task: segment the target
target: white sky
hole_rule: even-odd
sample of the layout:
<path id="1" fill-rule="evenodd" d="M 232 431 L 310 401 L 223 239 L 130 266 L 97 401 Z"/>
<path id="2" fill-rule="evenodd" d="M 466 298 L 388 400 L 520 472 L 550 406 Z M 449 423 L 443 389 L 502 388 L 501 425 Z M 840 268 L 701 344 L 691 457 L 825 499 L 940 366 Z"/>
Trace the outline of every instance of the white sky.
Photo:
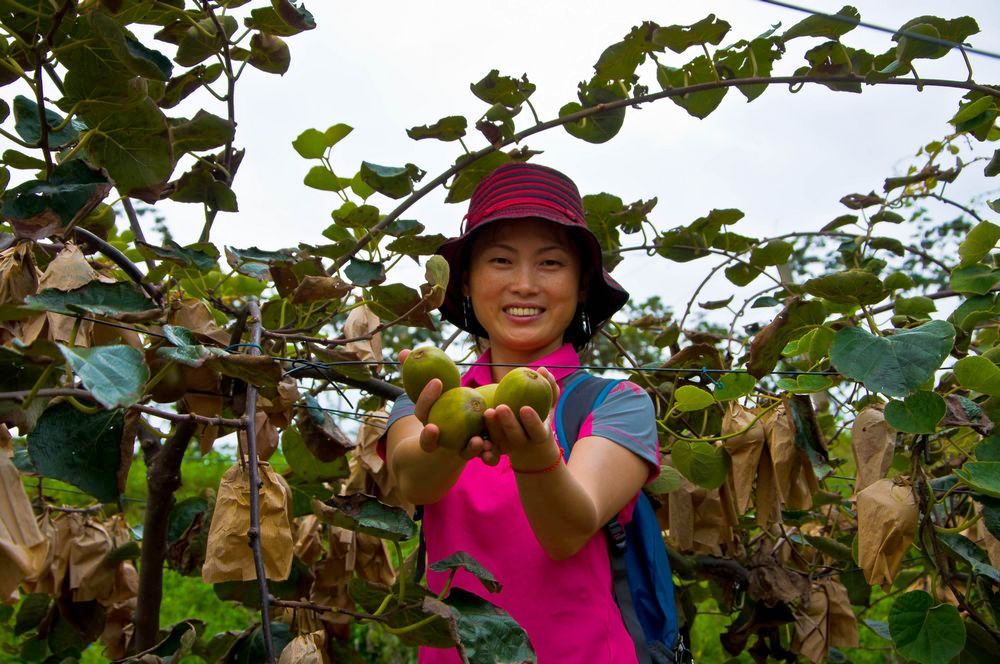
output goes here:
<path id="1" fill-rule="evenodd" d="M 303 129 L 344 122 L 355 131 L 334 149 L 334 165 L 340 176 L 353 175 L 362 160 L 385 165 L 418 164 L 432 178 L 450 165 L 461 150 L 457 143 L 409 140 L 404 129 L 450 115 L 466 115 L 472 125 L 486 107 L 467 88 L 494 67 L 507 76 L 525 74 L 538 86 L 532 100 L 542 119 L 554 118 L 563 104 L 576 98 L 576 83 L 589 78 L 599 53 L 645 19 L 664 25 L 692 23 L 712 12 L 734 25 L 723 44 L 762 33 L 776 22 L 787 28 L 805 15 L 752 0 L 650 2 L 638 0 L 553 2 L 517 0 L 472 3 L 459 1 L 354 3 L 313 0 L 305 4 L 319 23 L 315 30 L 289 38 L 293 65 L 283 78 L 248 69 L 237 89 L 238 146 L 248 149 L 235 184 L 241 213 L 219 215 L 211 238 L 219 246 L 275 248 L 320 242 L 339 197 L 303 186 L 302 178 L 313 163 L 299 157 L 290 144 Z M 776 86 L 750 105 L 734 90 L 707 120 L 696 120 L 667 99 L 628 113 L 622 132 L 608 143 L 596 146 L 571 138 L 561 127 L 530 138 L 526 145 L 545 152 L 536 161 L 561 169 L 575 179 L 583 193 L 611 192 L 629 201 L 659 197 L 651 217 L 661 230 L 686 224 L 713 208 L 738 207 L 747 214 L 732 230 L 760 237 L 795 230 L 815 230 L 848 210 L 837 202 L 843 194 L 879 190 L 884 177 L 900 173 L 918 146 L 946 134 L 963 91 L 883 86 L 855 95 L 809 85 L 795 96 Z M 983 31 L 969 40 L 976 47 L 1000 52 L 1000 4 L 997 0 L 909 1 L 855 1 L 863 20 L 893 28 L 918 15 L 975 16 Z M 632 253 L 614 274 L 639 300 L 656 293 L 679 309 L 715 262 L 714 257 L 681 265 Z M 455 234 L 465 206 L 445 206 L 443 189 L 428 196 L 403 216 L 420 220 L 431 233 Z M 200 207 L 167 202 L 160 206 L 177 241 L 196 242 L 202 223 Z M 942 60 L 918 64 L 922 77 L 965 77 L 961 55 L 950 54 Z M 891 45 L 888 34 L 858 28 L 844 37 L 844 42 L 879 54 Z M 1000 183 L 966 173 L 949 195 L 962 202 Z M 790 52 L 776 64 L 776 73 L 792 73 L 803 61 L 801 54 L 821 40 L 804 38 L 790 42 Z M 976 81 L 1000 82 L 1000 61 L 973 56 Z M 423 271 L 408 260 L 391 273 L 389 282 L 415 283 Z M 723 298 L 735 290 L 721 275 L 698 300 Z M 835 13 L 843 3 L 827 0 L 802 0 L 813 9 Z M 225 110 L 206 95 L 195 94 L 197 103 L 222 116 Z M 659 90 L 649 62 L 639 72 L 652 91 Z M 665 61 L 677 65 L 697 55 L 693 49 L 681 56 L 670 53 Z M 372 200 L 386 213 L 396 204 L 377 195 Z M 485 144 L 477 132 L 466 140 L 472 150 Z M 531 116 L 525 108 L 518 129 L 527 127 Z M 625 236 L 624 244 L 633 244 L 641 236 Z M 196 106 L 178 109 L 191 116 Z"/>

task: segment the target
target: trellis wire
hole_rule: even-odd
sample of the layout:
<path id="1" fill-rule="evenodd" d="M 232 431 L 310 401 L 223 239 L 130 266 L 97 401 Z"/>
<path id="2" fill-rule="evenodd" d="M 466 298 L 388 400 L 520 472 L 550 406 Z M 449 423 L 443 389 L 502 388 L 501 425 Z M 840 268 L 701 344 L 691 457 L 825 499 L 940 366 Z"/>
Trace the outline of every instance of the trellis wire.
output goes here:
<path id="1" fill-rule="evenodd" d="M 894 35 L 903 36 L 918 41 L 951 48 L 956 48 L 967 53 L 971 53 L 995 59 L 1000 59 L 1000 54 L 971 47 L 958 43 L 906 30 L 894 29 L 836 14 L 830 14 L 806 8 L 777 0 L 759 0 L 759 1 L 776 6 L 830 19 Z"/>

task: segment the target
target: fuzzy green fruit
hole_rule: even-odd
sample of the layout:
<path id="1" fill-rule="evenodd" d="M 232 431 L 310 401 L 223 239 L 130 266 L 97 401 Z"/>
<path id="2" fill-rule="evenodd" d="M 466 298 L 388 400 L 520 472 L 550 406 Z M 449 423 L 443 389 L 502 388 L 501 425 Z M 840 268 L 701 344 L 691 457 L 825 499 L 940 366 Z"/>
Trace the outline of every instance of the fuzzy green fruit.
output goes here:
<path id="1" fill-rule="evenodd" d="M 443 384 L 442 393 L 460 386 L 460 375 L 457 367 L 454 362 L 444 351 L 432 346 L 425 346 L 414 350 L 408 355 L 401 368 L 403 387 L 408 397 L 415 403 L 426 385 L 434 378 L 441 380 Z"/>
<path id="2" fill-rule="evenodd" d="M 503 377 L 497 386 L 493 403 L 494 407 L 507 404 L 518 418 L 522 406 L 529 406 L 539 415 L 540 419 L 545 420 L 552 405 L 552 390 L 549 381 L 539 373 L 525 367 L 521 367 L 513 370 Z"/>
<path id="3" fill-rule="evenodd" d="M 491 384 L 479 386 L 475 388 L 483 397 L 485 400 L 488 408 L 493 408 L 495 405 L 495 395 L 498 384 L 492 383 Z"/>
<path id="4" fill-rule="evenodd" d="M 473 388 L 463 387 L 456 387 L 445 392 L 432 406 L 428 418 L 428 423 L 436 425 L 439 429 L 438 446 L 457 451 L 464 449 L 470 438 L 481 433 L 484 423 L 483 413 L 488 407 L 482 395 Z"/>

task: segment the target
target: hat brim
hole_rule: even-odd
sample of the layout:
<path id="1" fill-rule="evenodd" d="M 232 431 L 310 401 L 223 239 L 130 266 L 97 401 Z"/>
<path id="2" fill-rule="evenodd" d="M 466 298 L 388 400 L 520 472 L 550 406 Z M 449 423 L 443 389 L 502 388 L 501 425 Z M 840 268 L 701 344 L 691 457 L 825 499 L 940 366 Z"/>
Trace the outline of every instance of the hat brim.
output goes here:
<path id="1" fill-rule="evenodd" d="M 625 305 L 629 298 L 628 292 L 603 268 L 602 251 L 596 236 L 587 228 L 545 208 L 530 206 L 519 206 L 506 208 L 478 222 L 475 228 L 447 241 L 436 251 L 448 261 L 450 269 L 450 277 L 445 299 L 439 310 L 443 319 L 461 329 L 481 337 L 488 337 L 488 334 L 471 313 L 467 322 L 462 306 L 463 296 L 461 279 L 464 259 L 477 233 L 498 221 L 531 218 L 538 218 L 558 224 L 583 239 L 588 255 L 581 256 L 581 268 L 596 273 L 595 266 L 600 272 L 600 278 L 592 278 L 589 284 L 587 296 L 581 303 L 591 323 L 591 328 L 595 331 L 605 324 L 611 317 Z"/>

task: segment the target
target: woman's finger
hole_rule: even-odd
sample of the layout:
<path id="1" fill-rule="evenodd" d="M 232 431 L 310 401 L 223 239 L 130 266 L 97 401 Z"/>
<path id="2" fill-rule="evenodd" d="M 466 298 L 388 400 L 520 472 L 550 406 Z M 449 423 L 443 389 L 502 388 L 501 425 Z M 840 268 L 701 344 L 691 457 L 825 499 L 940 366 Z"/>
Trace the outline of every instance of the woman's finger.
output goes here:
<path id="1" fill-rule="evenodd" d="M 440 379 L 434 378 L 424 387 L 415 404 L 415 415 L 421 422 L 427 423 L 431 407 L 440 396 L 442 392 L 443 384 Z"/>
<path id="2" fill-rule="evenodd" d="M 398 352 L 397 358 L 400 365 L 404 362 L 411 351 L 411 349 L 403 349 Z"/>
<path id="3" fill-rule="evenodd" d="M 548 425 L 541 420 L 537 412 L 529 406 L 522 406 L 520 413 L 520 421 L 530 443 L 534 444 L 546 442 L 550 437 L 551 431 Z"/>
<path id="4" fill-rule="evenodd" d="M 509 407 L 505 405 L 501 405 L 496 410 L 499 427 L 509 447 L 519 447 L 525 445 L 527 441 L 525 432 L 517 418 Z"/>
<path id="5" fill-rule="evenodd" d="M 428 453 L 435 451 L 438 447 L 438 443 L 439 431 L 437 426 L 432 424 L 427 424 L 421 431 L 419 438 L 419 443 L 422 450 Z"/>

